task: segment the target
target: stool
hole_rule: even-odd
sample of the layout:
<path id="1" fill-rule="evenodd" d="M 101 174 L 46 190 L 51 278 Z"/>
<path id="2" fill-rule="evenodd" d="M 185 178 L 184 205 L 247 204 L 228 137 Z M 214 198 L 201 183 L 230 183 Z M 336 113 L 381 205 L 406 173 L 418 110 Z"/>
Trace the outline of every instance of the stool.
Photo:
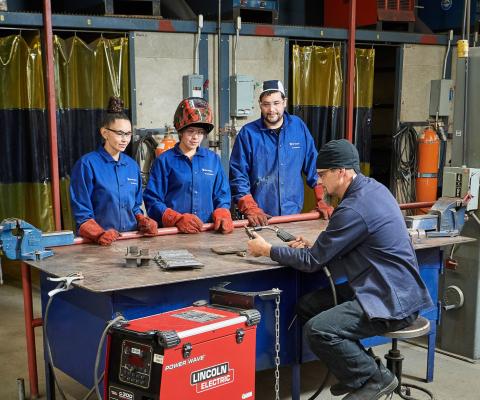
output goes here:
<path id="1" fill-rule="evenodd" d="M 398 348 L 398 339 L 408 339 L 422 336 L 427 334 L 430 330 L 430 321 L 423 317 L 419 316 L 411 325 L 403 329 L 397 331 L 385 333 L 384 336 L 392 339 L 392 347 L 385 356 L 387 363 L 387 367 L 397 378 L 399 383 L 395 391 L 401 398 L 408 400 L 414 400 L 416 399 L 410 396 L 410 387 L 421 391 L 427 394 L 431 400 L 434 400 L 434 395 L 428 390 L 413 384 L 402 384 L 401 378 L 402 376 L 402 362 L 404 358 L 399 349 Z M 405 393 L 401 392 L 403 387 Z"/>

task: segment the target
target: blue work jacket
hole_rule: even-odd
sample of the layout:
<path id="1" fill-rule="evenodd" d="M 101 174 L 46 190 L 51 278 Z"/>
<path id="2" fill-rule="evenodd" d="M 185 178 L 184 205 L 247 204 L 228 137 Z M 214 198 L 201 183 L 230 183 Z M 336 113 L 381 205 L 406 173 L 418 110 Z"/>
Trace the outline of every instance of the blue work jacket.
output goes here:
<path id="1" fill-rule="evenodd" d="M 294 249 L 287 247 L 272 247 L 270 257 L 281 264 L 290 266 L 302 271 L 311 272 L 319 270 L 323 265 L 328 265 L 332 273 L 346 274 L 349 283 L 363 309 L 369 318 L 402 319 L 417 311 L 434 306 L 428 291 L 420 276 L 416 256 L 398 204 L 386 187 L 374 180 L 359 174 L 350 185 L 340 203 L 335 209 L 326 230 L 321 233 L 314 244 L 310 249 Z"/>
<path id="2" fill-rule="evenodd" d="M 115 161 L 111 155 L 101 145 L 97 150 L 84 155 L 76 162 L 72 170 L 70 184 L 70 202 L 77 228 L 89 219 L 93 219 L 105 230 L 112 228 L 120 232 L 137 230 L 135 215 L 142 214 L 140 207 L 142 203 L 141 176 L 138 164 L 127 155 L 120 153 L 119 160 Z"/>
<path id="3" fill-rule="evenodd" d="M 259 206 L 268 214 L 274 216 L 295 214 L 302 211 L 304 199 L 304 184 L 302 173 L 306 175 L 306 183 L 313 188 L 317 183 L 316 163 L 317 153 L 312 136 L 307 127 L 301 119 L 285 112 L 283 124 L 278 134 L 265 126 L 262 118 L 247 124 L 241 129 L 236 139 L 231 153 L 229 177 L 233 200 L 236 204 L 244 195 L 251 194 Z"/>
<path id="4" fill-rule="evenodd" d="M 181 213 L 189 213 L 197 215 L 204 223 L 211 222 L 213 210 L 219 208 L 230 208 L 231 195 L 227 180 L 222 168 L 219 156 L 206 148 L 199 147 L 191 160 L 183 154 L 177 143 L 175 147 L 163 153 L 156 158 L 151 169 L 148 183 L 143 196 L 148 215 L 161 224 L 164 211 L 169 208 Z"/>

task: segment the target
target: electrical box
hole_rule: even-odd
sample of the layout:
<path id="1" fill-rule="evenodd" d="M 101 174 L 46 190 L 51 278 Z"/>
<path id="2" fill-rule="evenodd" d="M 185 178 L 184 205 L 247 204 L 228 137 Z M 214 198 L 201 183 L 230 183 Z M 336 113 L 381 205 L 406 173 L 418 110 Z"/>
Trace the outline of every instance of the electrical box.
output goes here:
<path id="1" fill-rule="evenodd" d="M 199 97 L 203 98 L 203 84 L 204 80 L 203 75 L 192 74 L 183 76 L 183 98 L 194 97 Z"/>
<path id="2" fill-rule="evenodd" d="M 442 79 L 440 80 L 432 80 L 431 83 L 430 98 L 429 115 L 436 116 L 438 110 L 438 115 L 441 117 L 453 116 L 454 94 L 454 84 L 453 80 L 449 79 Z"/>
<path id="3" fill-rule="evenodd" d="M 230 77 L 230 115 L 233 117 L 246 117 L 252 112 L 254 99 L 254 79 L 252 76 L 244 75 L 234 75 Z"/>
<path id="4" fill-rule="evenodd" d="M 467 205 L 466 210 L 469 211 L 478 209 L 478 200 L 480 181 L 480 169 L 474 168 L 450 167 L 445 167 L 443 174 L 442 196 L 447 197 L 453 197 L 464 198 L 468 193 L 471 197 L 471 198 Z"/>

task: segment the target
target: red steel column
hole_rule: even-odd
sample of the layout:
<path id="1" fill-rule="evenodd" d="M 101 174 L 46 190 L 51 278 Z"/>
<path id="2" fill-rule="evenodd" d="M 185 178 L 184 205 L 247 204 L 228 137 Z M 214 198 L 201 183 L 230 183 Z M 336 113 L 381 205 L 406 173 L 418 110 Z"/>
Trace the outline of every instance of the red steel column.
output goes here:
<path id="1" fill-rule="evenodd" d="M 43 42 L 46 77 L 46 95 L 47 105 L 46 103 L 49 132 L 51 180 L 53 206 L 55 226 L 55 230 L 61 230 L 61 215 L 60 192 L 58 154 L 56 114 L 56 106 L 54 76 L 53 43 L 53 38 L 51 14 L 51 4 L 50 0 L 44 0 L 43 14 L 44 28 Z"/>
<path id="2" fill-rule="evenodd" d="M 355 63 L 355 41 L 356 19 L 356 0 L 350 0 L 349 9 L 349 21 L 348 44 L 347 58 L 348 58 L 347 67 L 346 110 L 347 114 L 346 123 L 346 139 L 352 143 L 353 143 L 353 123 L 354 105 L 355 107 L 354 98 Z"/>
<path id="3" fill-rule="evenodd" d="M 33 309 L 32 297 L 31 280 L 30 267 L 25 262 L 21 262 L 22 287 L 24 304 L 24 313 L 27 349 L 28 367 L 29 374 L 30 398 L 34 399 L 38 398 L 38 379 L 36 355 L 36 350 L 34 330 Z"/>

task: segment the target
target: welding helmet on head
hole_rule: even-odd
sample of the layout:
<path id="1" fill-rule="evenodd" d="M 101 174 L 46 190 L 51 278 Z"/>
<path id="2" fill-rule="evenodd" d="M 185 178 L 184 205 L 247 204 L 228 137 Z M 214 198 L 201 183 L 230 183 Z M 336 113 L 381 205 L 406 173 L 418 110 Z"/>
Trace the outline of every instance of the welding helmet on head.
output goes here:
<path id="1" fill-rule="evenodd" d="M 178 132 L 191 125 L 198 126 L 205 129 L 208 134 L 214 127 L 212 123 L 213 116 L 211 108 L 209 104 L 205 99 L 198 97 L 190 97 L 181 101 L 176 110 L 174 117 L 174 126 L 177 131 Z"/>

